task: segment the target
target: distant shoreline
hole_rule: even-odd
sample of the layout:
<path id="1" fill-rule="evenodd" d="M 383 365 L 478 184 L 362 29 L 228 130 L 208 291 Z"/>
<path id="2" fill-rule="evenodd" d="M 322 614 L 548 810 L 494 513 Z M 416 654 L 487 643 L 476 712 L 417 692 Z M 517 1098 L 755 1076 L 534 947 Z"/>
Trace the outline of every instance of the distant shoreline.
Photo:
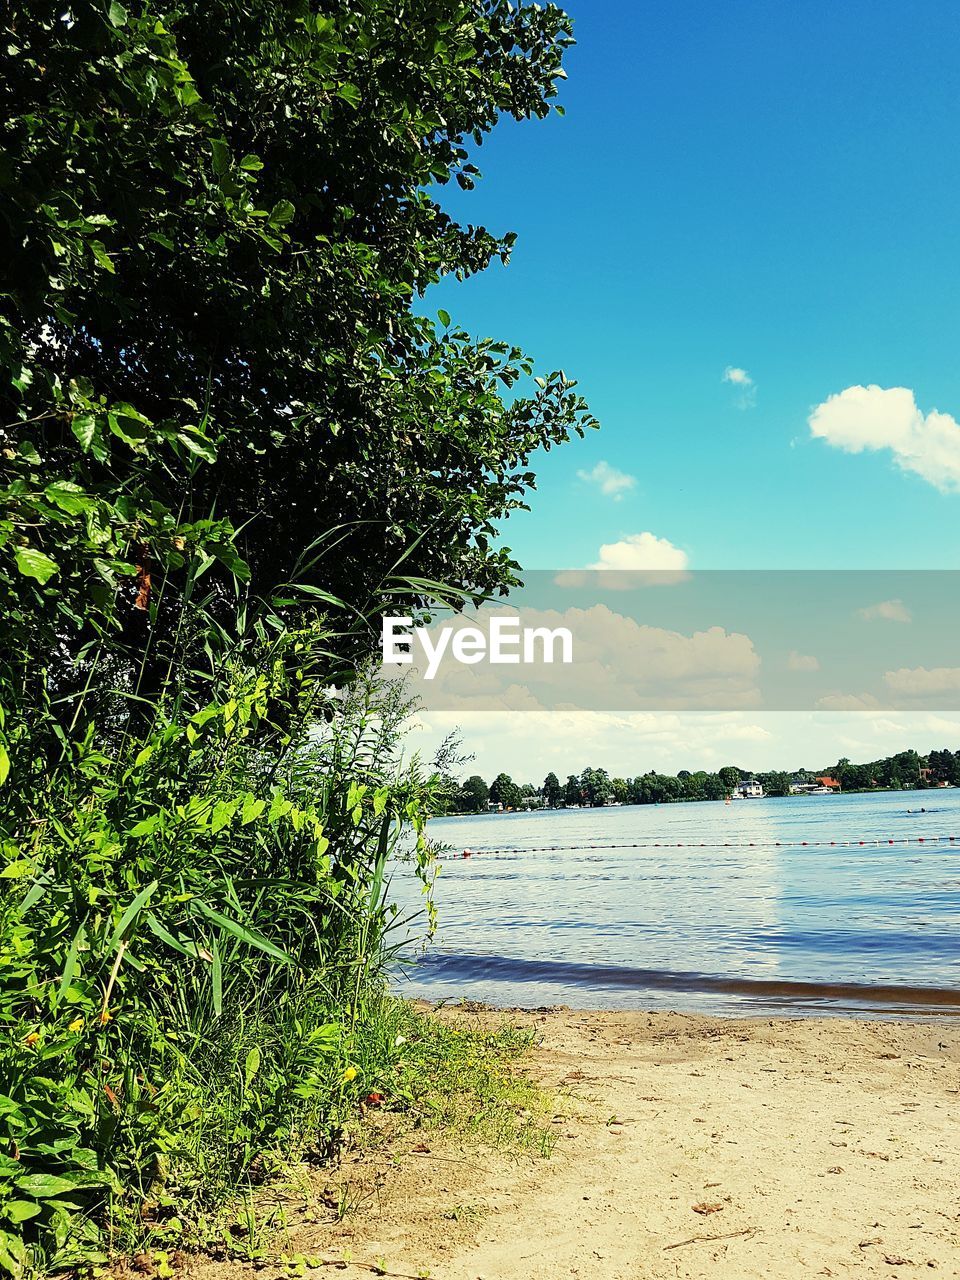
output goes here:
<path id="1" fill-rule="evenodd" d="M 626 801 L 606 805 L 552 806 L 496 810 L 481 810 L 435 815 L 430 820 L 481 817 L 499 817 L 537 813 L 556 813 L 623 808 L 647 809 L 665 805 L 726 804 L 728 800 L 698 797 L 676 797 L 652 802 Z M 829 798 L 856 795 L 921 794 L 925 795 L 958 790 L 954 783 L 941 787 L 924 787 L 896 788 L 890 787 L 854 788 L 830 793 Z M 824 793 L 800 793 L 789 795 L 766 795 L 754 798 L 744 798 L 736 803 L 755 803 L 759 800 L 821 800 L 829 797 Z"/>

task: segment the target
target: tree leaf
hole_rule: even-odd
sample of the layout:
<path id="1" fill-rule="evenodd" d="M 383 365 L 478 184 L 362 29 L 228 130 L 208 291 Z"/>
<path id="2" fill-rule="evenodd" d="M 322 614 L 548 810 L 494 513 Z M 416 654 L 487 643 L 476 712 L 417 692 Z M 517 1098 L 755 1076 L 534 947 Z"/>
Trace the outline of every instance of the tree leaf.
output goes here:
<path id="1" fill-rule="evenodd" d="M 99 265 L 112 274 L 115 274 L 115 266 L 112 260 L 109 256 L 103 242 L 99 240 L 90 240 L 89 245 L 92 253 Z"/>
<path id="2" fill-rule="evenodd" d="M 296 211 L 294 205 L 288 200 L 284 199 L 277 202 L 273 207 L 268 217 L 268 222 L 271 227 L 276 228 L 282 227 L 292 221 Z"/>
<path id="3" fill-rule="evenodd" d="M 249 796 L 245 799 L 241 813 L 241 823 L 245 826 L 255 821 L 263 812 L 266 807 L 266 800 Z"/>
<path id="4" fill-rule="evenodd" d="M 3 1211 L 8 1220 L 16 1224 L 31 1219 L 41 1212 L 41 1206 L 34 1201 L 14 1200 L 7 1203 L 4 1207 Z"/>
<path id="5" fill-rule="evenodd" d="M 189 452 L 205 461 L 213 463 L 217 457 L 215 445 L 200 433 L 185 430 L 177 434 L 177 438 Z"/>
<path id="6" fill-rule="evenodd" d="M 96 433 L 96 418 L 90 414 L 84 414 L 72 418 L 71 429 L 85 452 L 89 450 L 94 440 Z"/>
<path id="7" fill-rule="evenodd" d="M 155 813 L 137 823 L 129 832 L 129 836 L 134 839 L 138 839 L 151 834 L 159 828 L 162 818 L 161 814 Z"/>
<path id="8" fill-rule="evenodd" d="M 79 514 L 90 508 L 93 502 L 89 495 L 85 494 L 79 485 L 69 481 L 59 481 L 46 487 L 44 493 L 50 502 L 69 514 Z"/>
<path id="9" fill-rule="evenodd" d="M 76 1190 L 79 1184 L 71 1179 L 50 1174 L 31 1174 L 17 1179 L 15 1183 L 17 1189 L 35 1197 L 41 1199 L 53 1198 Z"/>
<path id="10" fill-rule="evenodd" d="M 215 139 L 211 141 L 211 146 L 213 167 L 218 176 L 224 174 L 228 169 L 230 164 L 231 154 L 229 149 L 225 141 L 221 139 Z"/>
<path id="11" fill-rule="evenodd" d="M 29 547 L 18 547 L 15 552 L 15 557 L 18 569 L 23 576 L 34 579 L 43 585 L 54 575 L 60 571 L 56 562 L 39 550 Z"/>

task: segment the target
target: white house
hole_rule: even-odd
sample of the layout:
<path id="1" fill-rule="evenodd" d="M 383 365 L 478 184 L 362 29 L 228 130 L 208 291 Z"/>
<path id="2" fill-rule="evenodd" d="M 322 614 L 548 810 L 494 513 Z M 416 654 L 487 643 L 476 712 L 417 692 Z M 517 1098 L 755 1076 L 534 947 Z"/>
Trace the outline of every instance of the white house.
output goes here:
<path id="1" fill-rule="evenodd" d="M 764 794 L 763 788 L 761 784 L 758 780 L 751 778 L 740 782 L 735 790 L 734 794 L 742 798 L 763 798 Z"/>

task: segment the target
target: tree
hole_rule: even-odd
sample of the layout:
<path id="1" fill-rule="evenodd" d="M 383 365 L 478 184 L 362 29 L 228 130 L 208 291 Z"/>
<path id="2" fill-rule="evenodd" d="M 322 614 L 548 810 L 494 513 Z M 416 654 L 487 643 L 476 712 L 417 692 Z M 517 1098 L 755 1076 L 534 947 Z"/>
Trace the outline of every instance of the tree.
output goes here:
<path id="1" fill-rule="evenodd" d="M 741 780 L 743 775 L 741 770 L 735 766 L 724 766 L 718 771 L 718 775 L 722 782 L 727 793 L 731 792 Z"/>
<path id="2" fill-rule="evenodd" d="M 891 776 L 899 779 L 899 785 L 905 788 L 913 788 L 920 785 L 920 762 L 918 753 L 914 750 L 908 750 L 896 754 L 892 759 Z"/>
<path id="3" fill-rule="evenodd" d="M 2 529 L 4 648 L 16 654 L 41 643 L 63 670 L 93 634 L 117 631 L 113 688 L 136 677 L 140 696 L 152 696 L 173 660 L 187 673 L 211 639 L 180 626 L 191 564 L 202 564 L 213 620 L 238 575 L 286 617 L 336 598 L 364 605 L 390 574 L 436 580 L 475 595 L 515 581 L 517 564 L 496 542 L 502 517 L 521 506 L 533 479 L 528 458 L 595 424 L 567 378 L 557 372 L 532 385 L 526 356 L 507 342 L 470 338 L 442 311 L 437 322 L 421 313 L 421 295 L 444 276 L 471 276 L 510 254 L 514 237 L 456 223 L 435 195 L 450 180 L 469 190 L 478 176 L 470 152 L 501 116 L 545 117 L 556 89 L 571 23 L 556 6 L 488 4 L 482 0 L 288 0 L 186 0 L 173 11 L 148 0 L 137 6 L 78 0 L 68 10 L 14 0 L 0 57 L 5 154 L 2 183 L 6 280 L 0 304 L 0 431 L 8 521 Z M 371 641 L 361 626 L 351 640 L 354 652 Z M 39 594 L 46 614 L 23 608 Z"/>
<path id="4" fill-rule="evenodd" d="M 706 798 L 706 785 L 708 776 L 705 771 L 687 772 L 685 778 L 682 771 L 676 777 L 681 786 L 681 794 L 683 799 L 698 801 Z"/>
<path id="5" fill-rule="evenodd" d="M 680 797 L 682 785 L 676 777 L 667 775 L 660 775 L 651 771 L 639 778 L 634 780 L 633 795 L 635 802 L 645 804 L 666 802 L 675 800 Z"/>
<path id="6" fill-rule="evenodd" d="M 476 813 L 485 811 L 489 797 L 489 791 L 482 777 L 478 775 L 471 775 L 460 787 L 457 799 L 457 807 L 462 812 L 469 812 Z"/>
<path id="7" fill-rule="evenodd" d="M 500 773 L 491 784 L 489 794 L 490 800 L 502 805 L 504 809 L 515 809 L 519 807 L 521 799 L 521 790 L 506 773 Z"/>
<path id="8" fill-rule="evenodd" d="M 767 795 L 774 796 L 786 796 L 790 794 L 790 776 L 784 771 L 775 771 L 763 776 L 763 787 Z"/>
<path id="9" fill-rule="evenodd" d="M 566 806 L 577 806 L 581 804 L 583 799 L 580 780 L 578 776 L 574 775 L 569 775 L 564 788 L 564 802 Z"/>
<path id="10" fill-rule="evenodd" d="M 545 805 L 551 808 L 556 808 L 561 804 L 563 797 L 563 789 L 555 772 L 549 772 L 544 781 L 541 790 Z"/>
<path id="11" fill-rule="evenodd" d="M 951 750 L 945 748 L 941 750 L 934 750 L 929 753 L 928 763 L 935 781 L 956 784 L 960 762 Z"/>
<path id="12" fill-rule="evenodd" d="M 726 789 L 722 780 L 718 774 L 714 773 L 708 773 L 704 782 L 704 799 L 714 801 L 723 799 L 726 794 Z"/>
<path id="13" fill-rule="evenodd" d="M 868 789 L 872 784 L 874 765 L 854 765 L 847 760 L 841 760 L 836 767 L 834 775 L 840 783 L 843 791 Z"/>
<path id="14" fill-rule="evenodd" d="M 595 769 L 587 767 L 582 773 L 580 779 L 580 790 L 583 803 L 596 807 L 604 805 L 612 798 L 613 791 L 608 773 L 605 769 Z"/>
<path id="15" fill-rule="evenodd" d="M 397 727 L 410 717 L 398 686 L 374 688 L 357 669 L 372 647 L 371 612 L 423 609 L 436 580 L 469 596 L 505 589 L 518 571 L 497 530 L 533 486 L 530 457 L 594 423 L 562 373 L 533 381 L 530 361 L 510 343 L 469 337 L 445 312 L 424 316 L 423 293 L 444 276 L 468 276 L 509 255 L 512 238 L 454 222 L 436 199 L 444 183 L 474 184 L 470 154 L 501 116 L 546 116 L 571 26 L 556 6 L 478 0 L 185 0 L 175 5 L 115 0 L 13 0 L 5 6 L 0 75 L 4 143 L 0 171 L 4 274 L 0 305 L 0 842 L 5 875 L 0 929 L 3 1089 L 16 1099 L 17 1142 L 6 1141 L 0 1198 L 15 1229 L 0 1231 L 3 1270 L 89 1264 L 126 1243 L 115 1223 L 133 1222 L 162 1146 L 193 1170 L 191 1196 L 246 1179 L 256 1150 L 280 1145 L 305 1111 L 329 1130 L 355 1090 L 334 1054 L 277 1054 L 294 1021 L 302 1046 L 348 1045 L 379 1000 L 391 910 L 383 879 L 401 842 L 428 889 L 426 820 L 449 801 L 450 755 L 430 773 L 404 760 Z M 215 1069 L 246 1024 L 246 1077 L 230 1103 L 240 1146 L 208 1123 L 223 1083 Z M 164 1085 L 156 1108 L 135 1080 L 138 1062 Z M 367 1063 L 380 1079 L 396 1054 Z"/>

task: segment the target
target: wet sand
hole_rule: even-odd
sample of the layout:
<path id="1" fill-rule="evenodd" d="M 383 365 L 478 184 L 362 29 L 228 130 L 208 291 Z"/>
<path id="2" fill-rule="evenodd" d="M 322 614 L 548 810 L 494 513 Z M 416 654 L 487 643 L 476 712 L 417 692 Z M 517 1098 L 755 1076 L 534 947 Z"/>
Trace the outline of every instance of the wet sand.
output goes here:
<path id="1" fill-rule="evenodd" d="M 536 1027 L 542 1039 L 527 1068 L 556 1093 L 556 1146 L 550 1158 L 512 1158 L 496 1151 L 455 1146 L 432 1135 L 406 1134 L 387 1152 L 347 1157 L 339 1173 L 340 1186 L 353 1187 L 358 1203 L 343 1223 L 326 1223 L 315 1202 L 330 1174 L 316 1174 L 301 1201 L 312 1221 L 291 1202 L 289 1252 L 310 1255 L 307 1273 L 359 1276 L 375 1273 L 452 1280 L 555 1280 L 560 1276 L 608 1280 L 763 1277 L 960 1275 L 960 1022 L 909 1023 L 839 1019 L 721 1019 L 673 1014 L 560 1011 L 510 1012 L 510 1021 Z M 239 1274 L 249 1268 L 236 1264 L 193 1264 L 190 1271 Z M 443 1014 L 496 1023 L 501 1014 Z"/>

